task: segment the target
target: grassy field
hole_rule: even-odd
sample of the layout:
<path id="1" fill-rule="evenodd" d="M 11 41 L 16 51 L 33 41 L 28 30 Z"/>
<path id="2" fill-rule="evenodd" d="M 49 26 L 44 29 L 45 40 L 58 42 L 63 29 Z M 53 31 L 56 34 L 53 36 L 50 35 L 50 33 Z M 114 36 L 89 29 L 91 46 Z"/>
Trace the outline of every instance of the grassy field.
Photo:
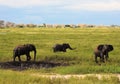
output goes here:
<path id="1" fill-rule="evenodd" d="M 68 66 L 62 66 L 58 67 L 50 68 L 33 69 L 29 69 L 24 72 L 27 73 L 43 73 L 47 74 L 46 73 L 52 74 L 50 73 L 65 74 L 79 74 L 98 73 L 108 73 L 106 74 L 113 73 L 120 73 L 120 48 L 120 29 L 118 28 L 12 28 L 6 29 L 8 28 L 4 29 L 0 29 L 0 61 L 3 62 L 8 61 L 12 61 L 13 59 L 13 48 L 18 45 L 20 44 L 31 43 L 35 44 L 37 49 L 37 61 L 42 61 L 62 63 L 67 63 L 70 65 Z M 99 65 L 94 62 L 94 60 L 93 49 L 99 44 L 112 44 L 114 47 L 114 51 L 110 52 L 109 54 L 109 58 L 108 62 Z M 69 43 L 71 46 L 72 47 L 77 49 L 73 50 L 67 50 L 67 52 L 65 53 L 61 52 L 55 53 L 53 53 L 52 48 L 53 45 L 57 43 Z M 0 70 L 0 72 L 4 72 L 3 75 L 0 75 L 1 77 L 4 75 L 6 76 L 8 75 L 12 76 L 10 71 L 5 70 L 7 71 Z M 22 60 L 25 61 L 25 56 L 21 56 Z M 31 81 L 38 81 L 39 78 L 35 78 L 37 79 Z M 31 77 L 29 77 L 30 79 L 24 81 L 32 80 Z M 49 81 L 49 79 L 45 79 L 43 80 Z M 59 80 L 55 80 L 56 82 L 61 81 Z M 19 74 L 21 76 L 20 77 L 25 74 Z M 33 53 L 31 53 L 31 54 L 33 58 Z M 15 72 L 17 74 L 20 72 Z M 48 84 L 52 84 L 50 83 L 45 83 Z M 59 83 L 57 84 L 61 84 L 63 83 Z M 71 84 L 73 83 L 69 83 L 67 84 Z M 9 72 L 7 73 L 6 74 L 5 72 Z M 8 80 L 11 81 L 12 79 Z M 13 74 L 14 72 L 14 71 L 12 72 Z M 91 78 L 90 81 L 92 81 Z M 100 84 L 99 81 L 98 84 Z M 77 79 L 72 79 L 75 80 Z"/>
<path id="2" fill-rule="evenodd" d="M 26 72 L 22 71 L 24 72 L 19 72 L 7 70 L 6 71 L 2 70 L 0 70 L 0 84 L 17 84 L 15 83 L 20 84 L 119 84 L 120 82 L 118 78 L 114 75 L 111 75 L 108 77 L 103 76 L 100 80 L 98 77 L 94 76 L 87 76 L 83 78 L 74 77 L 66 78 L 65 77 L 61 78 L 57 78 L 53 77 L 55 78 L 43 77 L 39 76 L 39 74 L 37 75 L 32 75 L 35 73 Z"/>

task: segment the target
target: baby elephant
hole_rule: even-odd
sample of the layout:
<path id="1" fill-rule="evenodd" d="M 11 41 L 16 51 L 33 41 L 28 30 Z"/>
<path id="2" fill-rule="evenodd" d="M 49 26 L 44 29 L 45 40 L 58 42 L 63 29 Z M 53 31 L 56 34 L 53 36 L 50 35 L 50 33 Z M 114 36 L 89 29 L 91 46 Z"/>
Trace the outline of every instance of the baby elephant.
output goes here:
<path id="1" fill-rule="evenodd" d="M 106 44 L 101 44 L 96 47 L 98 48 L 95 48 L 94 52 L 95 58 L 95 62 L 98 63 L 97 58 L 98 56 L 100 59 L 100 61 L 105 62 L 104 59 L 104 57 L 106 61 L 107 61 L 109 57 L 108 53 L 114 49 L 112 45 Z"/>
<path id="2" fill-rule="evenodd" d="M 15 61 L 15 59 L 17 56 L 20 62 L 21 60 L 20 56 L 22 55 L 26 55 L 26 60 L 29 61 L 30 61 L 31 58 L 30 53 L 32 51 L 34 51 L 34 62 L 36 58 L 36 50 L 35 45 L 31 44 L 23 44 L 25 45 L 20 45 L 14 48 L 13 53 L 13 61 Z"/>
<path id="3" fill-rule="evenodd" d="M 53 50 L 53 52 L 66 52 L 66 49 L 74 50 L 73 47 L 72 49 L 68 43 L 64 43 L 62 44 L 58 44 L 54 45 Z"/>

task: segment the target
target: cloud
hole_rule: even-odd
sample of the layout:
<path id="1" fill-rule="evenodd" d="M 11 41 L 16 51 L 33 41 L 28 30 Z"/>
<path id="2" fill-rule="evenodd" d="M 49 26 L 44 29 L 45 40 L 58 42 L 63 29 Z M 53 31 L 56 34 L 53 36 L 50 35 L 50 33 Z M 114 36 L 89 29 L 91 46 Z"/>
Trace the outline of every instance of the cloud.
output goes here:
<path id="1" fill-rule="evenodd" d="M 54 1 L 50 0 L 28 0 L 30 1 L 26 0 L 0 0 L 0 5 L 5 5 L 6 6 L 20 8 L 25 7 L 38 6 L 47 6 L 56 5 L 60 3 L 62 1 L 58 0 L 52 0 Z"/>
<path id="2" fill-rule="evenodd" d="M 76 10 L 74 11 L 79 10 L 85 10 L 98 11 L 111 11 L 118 10 L 116 11 L 120 10 L 120 2 L 118 1 L 119 2 L 115 1 L 110 1 L 112 2 L 95 2 L 81 3 L 75 3 L 77 4 L 73 3 L 72 5 L 67 5 L 63 7 L 63 9 L 70 10 Z"/>
<path id="3" fill-rule="evenodd" d="M 43 9 L 47 7 L 50 8 L 54 6 L 57 8 L 64 10 L 73 10 L 77 11 L 80 10 L 84 10 L 99 11 L 109 11 L 116 10 L 120 10 L 120 0 L 28 0 L 30 1 L 26 0 L 0 0 L 0 5 L 2 5 L 15 8 L 27 8 L 32 7 L 34 8 L 35 6 L 39 7 L 43 7 Z"/>

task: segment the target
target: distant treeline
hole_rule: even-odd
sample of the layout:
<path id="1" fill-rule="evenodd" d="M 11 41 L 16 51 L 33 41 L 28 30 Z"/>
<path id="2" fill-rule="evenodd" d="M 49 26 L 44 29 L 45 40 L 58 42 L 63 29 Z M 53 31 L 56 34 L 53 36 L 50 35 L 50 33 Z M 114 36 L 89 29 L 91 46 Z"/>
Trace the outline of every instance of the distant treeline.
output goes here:
<path id="1" fill-rule="evenodd" d="M 88 28 L 101 27 L 99 28 L 104 27 L 113 27 L 117 28 L 120 27 L 120 25 L 106 25 L 108 26 L 104 25 L 100 25 L 86 24 L 48 24 L 44 23 L 40 24 L 31 24 L 33 23 L 29 24 L 18 24 L 11 22 L 7 22 L 3 20 L 0 20 L 0 28 L 27 28 L 25 27 L 32 28 Z"/>

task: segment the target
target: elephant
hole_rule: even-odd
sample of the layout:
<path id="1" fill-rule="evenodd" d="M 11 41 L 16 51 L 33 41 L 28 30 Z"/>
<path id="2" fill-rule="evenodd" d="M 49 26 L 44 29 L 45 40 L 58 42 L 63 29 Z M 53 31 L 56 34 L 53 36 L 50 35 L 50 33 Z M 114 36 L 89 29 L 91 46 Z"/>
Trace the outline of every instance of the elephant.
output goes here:
<path id="1" fill-rule="evenodd" d="M 101 44 L 97 46 L 98 47 L 94 49 L 95 61 L 97 63 L 98 63 L 97 58 L 98 56 L 100 59 L 100 61 L 105 62 L 104 59 L 104 57 L 106 61 L 107 61 L 109 57 L 108 53 L 113 50 L 114 50 L 113 45 L 107 44 Z"/>
<path id="2" fill-rule="evenodd" d="M 34 51 L 34 62 L 36 59 L 36 49 L 35 45 L 31 44 L 26 44 L 22 45 L 18 45 L 18 46 L 14 48 L 13 53 L 13 61 L 15 61 L 15 59 L 17 56 L 20 62 L 21 60 L 20 56 L 22 55 L 26 55 L 26 61 L 30 61 L 31 59 L 30 52 L 33 51 Z"/>
<path id="3" fill-rule="evenodd" d="M 62 44 L 55 44 L 53 48 L 53 52 L 66 52 L 66 49 L 74 50 L 73 47 L 72 49 L 68 43 L 64 43 Z"/>

